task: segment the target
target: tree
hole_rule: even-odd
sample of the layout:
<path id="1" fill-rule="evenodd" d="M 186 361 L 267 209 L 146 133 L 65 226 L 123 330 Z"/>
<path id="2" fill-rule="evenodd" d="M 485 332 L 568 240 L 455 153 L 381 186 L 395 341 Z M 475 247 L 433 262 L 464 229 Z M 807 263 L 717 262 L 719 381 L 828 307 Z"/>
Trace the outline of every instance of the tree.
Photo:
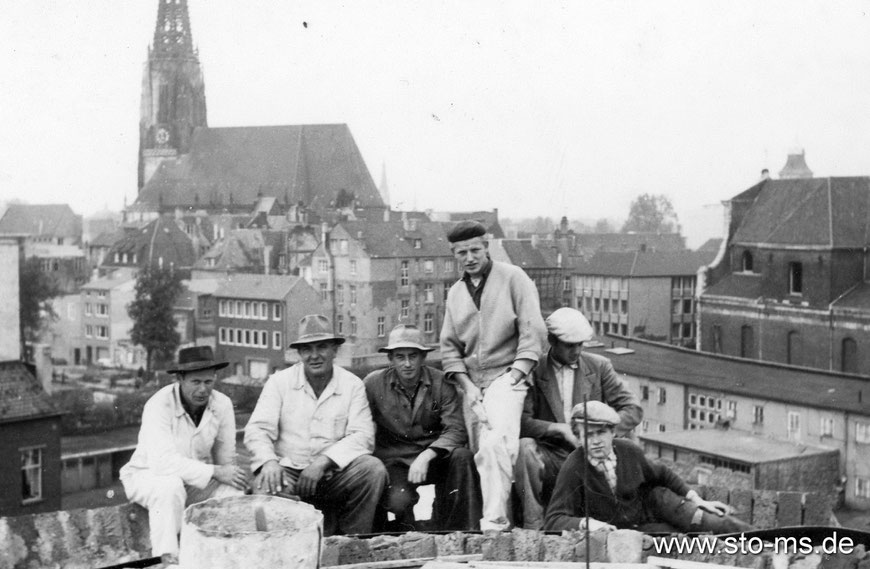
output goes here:
<path id="1" fill-rule="evenodd" d="M 594 233 L 611 233 L 615 232 L 615 229 L 608 219 L 604 218 L 601 218 L 596 221 L 594 228 Z"/>
<path id="2" fill-rule="evenodd" d="M 173 305 L 182 288 L 180 275 L 173 270 L 147 266 L 138 273 L 135 289 L 135 299 L 128 307 L 128 313 L 134 323 L 131 333 L 131 338 L 134 343 L 142 346 L 146 351 L 146 368 L 149 373 L 152 369 L 153 355 L 165 359 L 171 359 L 180 342 L 180 336 L 176 329 L 176 323 L 172 313 Z"/>
<path id="3" fill-rule="evenodd" d="M 20 267 L 19 282 L 20 323 L 21 340 L 23 343 L 28 341 L 33 342 L 38 341 L 41 331 L 46 324 L 57 317 L 50 301 L 60 294 L 60 290 L 53 278 L 42 271 L 40 258 L 30 257 Z"/>
<path id="4" fill-rule="evenodd" d="M 621 232 L 641 232 L 672 233 L 678 230 L 678 220 L 670 200 L 664 195 L 641 194 L 631 204 L 628 218 L 623 227 Z"/>

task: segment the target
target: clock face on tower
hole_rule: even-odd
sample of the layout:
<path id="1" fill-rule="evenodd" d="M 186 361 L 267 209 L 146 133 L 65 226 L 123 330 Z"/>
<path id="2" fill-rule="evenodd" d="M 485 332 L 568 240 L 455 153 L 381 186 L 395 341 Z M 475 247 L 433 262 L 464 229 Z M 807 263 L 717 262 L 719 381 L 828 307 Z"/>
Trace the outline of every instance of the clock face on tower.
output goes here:
<path id="1" fill-rule="evenodd" d="M 169 132 L 164 128 L 159 128 L 156 133 L 155 139 L 157 143 L 162 144 L 166 144 L 169 140 Z"/>

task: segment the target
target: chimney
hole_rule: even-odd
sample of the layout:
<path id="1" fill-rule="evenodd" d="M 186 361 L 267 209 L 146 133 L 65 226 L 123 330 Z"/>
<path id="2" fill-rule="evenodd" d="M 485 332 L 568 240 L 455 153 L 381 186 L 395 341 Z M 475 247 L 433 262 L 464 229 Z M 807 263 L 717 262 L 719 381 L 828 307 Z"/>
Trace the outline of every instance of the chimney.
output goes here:
<path id="1" fill-rule="evenodd" d="M 538 247 L 539 239 L 538 235 L 536 233 L 532 233 L 531 238 L 531 245 L 534 249 Z"/>
<path id="2" fill-rule="evenodd" d="M 567 233 L 568 227 L 568 221 L 566 216 L 562 216 L 562 217 L 560 221 L 560 232 L 563 234 Z"/>
<path id="3" fill-rule="evenodd" d="M 557 268 L 561 268 L 562 266 L 562 253 L 558 251 L 556 259 L 556 264 Z"/>
<path id="4" fill-rule="evenodd" d="M 385 222 L 385 223 L 390 221 L 390 209 L 388 208 L 384 210 L 383 217 L 383 222 Z"/>
<path id="5" fill-rule="evenodd" d="M 271 254 L 273 247 L 270 245 L 265 245 L 263 250 L 264 262 L 264 274 L 269 276 L 270 272 L 270 262 Z"/>
<path id="6" fill-rule="evenodd" d="M 768 169 L 764 168 L 761 172 L 760 181 L 762 181 L 770 179 L 770 174 Z"/>

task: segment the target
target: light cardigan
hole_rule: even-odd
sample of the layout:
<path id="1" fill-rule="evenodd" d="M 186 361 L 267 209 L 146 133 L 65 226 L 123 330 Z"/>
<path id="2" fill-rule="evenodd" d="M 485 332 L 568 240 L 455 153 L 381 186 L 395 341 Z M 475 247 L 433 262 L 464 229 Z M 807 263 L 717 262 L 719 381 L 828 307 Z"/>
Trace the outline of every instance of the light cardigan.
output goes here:
<path id="1" fill-rule="evenodd" d="M 463 280 L 456 282 L 448 292 L 445 316 L 440 338 L 444 373 L 471 372 L 473 380 L 476 371 L 513 367 L 527 373 L 541 357 L 546 341 L 546 327 L 541 314 L 538 293 L 534 283 L 520 267 L 491 260 L 492 267 L 484 286 L 479 311 L 476 306 Z"/>

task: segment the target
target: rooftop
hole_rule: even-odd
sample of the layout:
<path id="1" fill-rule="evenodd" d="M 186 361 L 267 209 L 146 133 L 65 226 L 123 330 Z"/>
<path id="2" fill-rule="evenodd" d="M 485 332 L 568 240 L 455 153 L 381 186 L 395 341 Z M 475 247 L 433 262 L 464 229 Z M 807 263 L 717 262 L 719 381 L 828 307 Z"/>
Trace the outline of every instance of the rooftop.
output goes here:
<path id="1" fill-rule="evenodd" d="M 219 283 L 213 296 L 224 298 L 264 300 L 283 300 L 302 279 L 301 277 L 281 275 L 263 275 L 238 273 L 230 275 Z"/>
<path id="2" fill-rule="evenodd" d="M 17 361 L 5 361 L 0 363 L 0 423 L 14 421 L 25 420 L 62 414 L 53 405 L 39 382 L 24 363 Z"/>
<path id="3" fill-rule="evenodd" d="M 648 277 L 694 276 L 700 268 L 712 262 L 716 255 L 716 251 L 683 251 L 649 251 L 645 252 L 637 251 L 613 252 L 601 251 L 597 252 L 588 260 L 578 260 L 574 265 L 575 273 L 587 275 L 617 276 L 638 278 Z"/>

